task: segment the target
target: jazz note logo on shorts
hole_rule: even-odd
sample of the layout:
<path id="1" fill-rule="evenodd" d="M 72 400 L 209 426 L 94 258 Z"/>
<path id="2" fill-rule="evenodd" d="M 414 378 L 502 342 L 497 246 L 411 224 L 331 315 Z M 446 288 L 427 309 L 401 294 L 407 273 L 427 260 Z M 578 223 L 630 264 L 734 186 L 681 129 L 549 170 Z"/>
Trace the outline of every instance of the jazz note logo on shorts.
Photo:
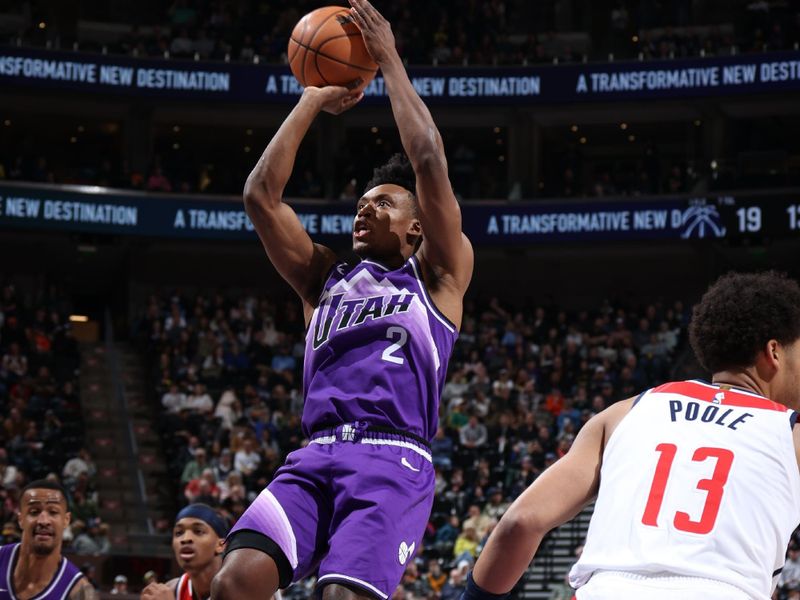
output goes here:
<path id="1" fill-rule="evenodd" d="M 398 559 L 401 565 L 405 565 L 407 561 L 413 554 L 415 550 L 415 542 L 412 542 L 410 546 L 404 541 L 400 543 L 398 551 Z"/>

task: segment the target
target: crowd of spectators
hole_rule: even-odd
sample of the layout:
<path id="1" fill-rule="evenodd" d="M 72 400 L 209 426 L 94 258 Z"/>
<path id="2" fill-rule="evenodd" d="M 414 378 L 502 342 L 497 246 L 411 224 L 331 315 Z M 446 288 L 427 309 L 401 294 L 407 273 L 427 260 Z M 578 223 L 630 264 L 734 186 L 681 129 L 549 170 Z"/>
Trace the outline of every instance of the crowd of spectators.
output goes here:
<path id="1" fill-rule="evenodd" d="M 642 154 L 637 158 L 604 159 L 601 164 L 589 164 L 576 152 L 568 150 L 560 154 L 552 151 L 546 156 L 542 179 L 535 194 L 508 180 L 503 163 L 498 163 L 495 156 L 454 139 L 447 149 L 451 181 L 457 197 L 462 200 L 501 199 L 524 201 L 533 198 L 579 198 L 636 196 L 652 194 L 678 194 L 749 186 L 774 187 L 793 185 L 796 177 L 788 175 L 781 177 L 761 175 L 737 176 L 736 171 L 712 171 L 707 165 L 672 157 L 659 157 L 656 143 L 642 144 Z M 214 166 L 209 164 L 168 161 L 165 167 L 160 156 L 154 156 L 154 166 L 147 172 L 123 172 L 108 158 L 87 159 L 86 165 L 71 167 L 58 164 L 67 154 L 52 162 L 40 154 L 26 159 L 17 155 L 10 169 L 5 169 L 0 156 L 0 180 L 104 186 L 163 194 L 178 193 L 195 193 L 239 195 L 251 163 L 240 160 Z M 292 198 L 320 198 L 355 203 L 374 167 L 391 155 L 368 147 L 353 147 L 341 153 L 355 159 L 347 162 L 338 159 L 336 180 L 344 183 L 330 185 L 311 167 L 299 168 L 286 187 L 285 196 Z"/>
<path id="2" fill-rule="evenodd" d="M 41 289 L 24 297 L 13 283 L 5 283 L 0 288 L 0 435 L 0 517 L 2 521 L 0 544 L 18 540 L 20 534 L 16 517 L 20 491 L 29 481 L 45 478 L 60 482 L 67 490 L 72 522 L 65 534 L 66 549 L 77 554 L 104 554 L 110 550 L 107 525 L 100 520 L 95 483 L 96 467 L 89 452 L 84 447 L 84 430 L 77 379 L 80 362 L 77 344 L 71 333 L 62 294 L 55 286 Z"/>
<path id="3" fill-rule="evenodd" d="M 589 418 L 610 404 L 669 378 L 674 356 L 681 350 L 688 314 L 682 302 L 653 304 L 637 307 L 606 303 L 591 311 L 572 312 L 532 305 L 517 309 L 494 299 L 486 303 L 467 302 L 461 335 L 456 344 L 441 402 L 440 425 L 431 446 L 436 475 L 436 498 L 419 559 L 405 573 L 400 598 L 457 598 L 468 568 L 511 501 L 547 467 L 568 451 L 577 432 Z M 152 359 L 152 388 L 163 413 L 160 427 L 179 504 L 202 501 L 217 507 L 234 522 L 271 478 L 287 454 L 307 442 L 299 424 L 303 406 L 301 374 L 304 345 L 304 325 L 299 303 L 245 293 L 230 297 L 222 293 L 171 292 L 149 296 L 136 328 L 143 349 Z"/>
<path id="4" fill-rule="evenodd" d="M 798 40 L 798 11 L 791 3 L 761 1 L 713 2 L 659 2 L 655 0 L 621 0 L 594 5 L 560 0 L 529 2 L 522 0 L 497 0 L 460 2 L 441 0 L 419 3 L 403 0 L 376 4 L 392 24 L 401 53 L 411 64 L 512 65 L 606 59 L 610 53 L 620 58 L 666 58 L 728 53 L 735 47 L 742 52 L 791 48 Z M 14 2 L 12 10 L 22 15 L 21 25 L 6 32 L 7 41 L 22 39 L 25 43 L 39 45 L 49 44 L 67 48 L 78 42 L 80 49 L 152 57 L 168 57 L 279 63 L 284 61 L 288 37 L 302 14 L 327 3 L 321 0 L 278 0 L 267 2 L 220 0 L 175 0 L 171 2 L 145 1 L 123 10 L 109 2 L 85 5 L 74 13 L 56 15 L 44 29 L 38 26 L 52 15 L 40 2 Z M 133 27 L 115 37 L 84 35 L 74 26 L 77 20 L 133 23 Z"/>

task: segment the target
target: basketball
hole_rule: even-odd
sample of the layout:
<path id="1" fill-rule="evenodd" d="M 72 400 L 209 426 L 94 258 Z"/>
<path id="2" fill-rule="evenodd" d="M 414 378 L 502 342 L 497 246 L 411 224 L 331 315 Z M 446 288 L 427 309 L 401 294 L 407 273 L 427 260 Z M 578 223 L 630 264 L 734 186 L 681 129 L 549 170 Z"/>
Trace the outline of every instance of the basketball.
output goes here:
<path id="1" fill-rule="evenodd" d="M 288 58 L 291 70 L 302 86 L 318 86 L 337 85 L 351 87 L 355 90 L 363 90 L 376 75 L 378 65 L 373 61 L 366 48 L 360 30 L 353 20 L 348 9 L 340 6 L 330 6 L 317 9 L 303 16 L 293 29 L 288 46 Z"/>

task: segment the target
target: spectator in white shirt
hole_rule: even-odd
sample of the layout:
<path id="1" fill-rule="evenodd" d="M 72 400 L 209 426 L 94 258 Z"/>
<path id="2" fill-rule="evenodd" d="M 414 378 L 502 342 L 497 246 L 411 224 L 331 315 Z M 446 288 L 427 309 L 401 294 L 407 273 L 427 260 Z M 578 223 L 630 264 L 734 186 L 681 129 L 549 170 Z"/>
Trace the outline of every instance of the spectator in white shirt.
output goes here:
<path id="1" fill-rule="evenodd" d="M 184 393 L 180 392 L 177 384 L 171 384 L 169 390 L 162 397 L 162 404 L 170 413 L 177 413 L 187 406 L 187 398 Z"/>
<path id="2" fill-rule="evenodd" d="M 260 455 L 254 451 L 254 445 L 252 440 L 248 438 L 244 440 L 242 449 L 236 452 L 234 464 L 235 469 L 241 473 L 246 477 L 250 476 L 258 467 L 261 461 Z"/>
<path id="3" fill-rule="evenodd" d="M 195 384 L 193 393 L 187 398 L 186 406 L 190 409 L 202 413 L 211 412 L 214 408 L 214 403 L 210 396 L 206 391 L 205 386 L 200 383 Z"/>
<path id="4" fill-rule="evenodd" d="M 63 466 L 62 474 L 65 484 L 69 486 L 73 482 L 77 481 L 82 473 L 86 473 L 89 477 L 93 477 L 96 472 L 96 467 L 92 460 L 90 453 L 87 449 L 83 448 L 78 451 L 78 456 L 72 458 Z"/>

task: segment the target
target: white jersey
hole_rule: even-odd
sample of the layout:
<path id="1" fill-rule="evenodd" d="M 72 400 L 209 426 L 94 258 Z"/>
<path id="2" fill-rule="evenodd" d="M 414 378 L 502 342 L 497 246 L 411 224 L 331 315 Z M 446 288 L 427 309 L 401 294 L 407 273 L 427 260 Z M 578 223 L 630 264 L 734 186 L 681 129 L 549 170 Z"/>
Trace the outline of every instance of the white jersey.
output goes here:
<path id="1" fill-rule="evenodd" d="M 570 582 L 576 589 L 588 583 L 593 574 L 603 571 L 623 572 L 651 576 L 669 575 L 719 581 L 744 591 L 749 598 L 768 600 L 778 579 L 791 533 L 800 521 L 800 475 L 791 431 L 798 414 L 760 395 L 696 381 L 668 383 L 642 394 L 617 427 L 604 449 L 598 497 L 583 553 L 570 572 Z"/>

